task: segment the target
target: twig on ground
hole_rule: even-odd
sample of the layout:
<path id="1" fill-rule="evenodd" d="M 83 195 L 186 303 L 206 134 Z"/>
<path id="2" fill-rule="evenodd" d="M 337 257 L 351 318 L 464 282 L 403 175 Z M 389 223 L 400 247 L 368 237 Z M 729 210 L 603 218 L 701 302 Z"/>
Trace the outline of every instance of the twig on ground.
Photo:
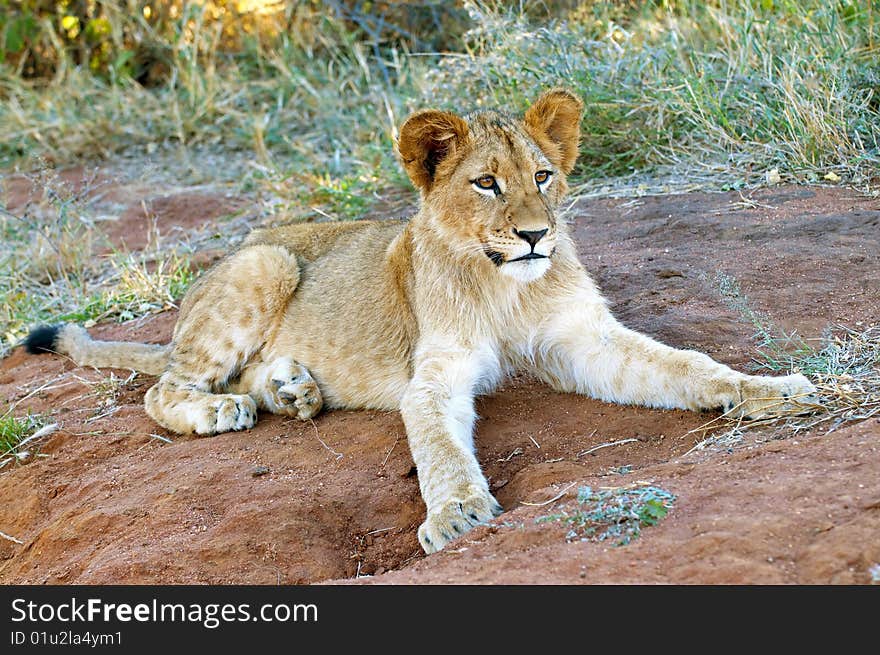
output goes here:
<path id="1" fill-rule="evenodd" d="M 524 501 L 520 501 L 522 505 L 537 507 L 540 507 L 548 505 L 563 497 L 567 491 L 577 484 L 577 481 L 571 483 L 555 496 L 549 500 L 539 503 L 532 503 Z"/>
<path id="2" fill-rule="evenodd" d="M 401 438 L 397 437 L 394 443 L 388 452 L 380 465 L 380 468 L 384 467 L 390 457 L 390 456 L 396 447 L 400 439 Z"/>
<path id="3" fill-rule="evenodd" d="M 520 447 L 516 447 L 511 453 L 509 453 L 506 457 L 497 459 L 496 461 L 501 462 L 506 462 L 510 461 L 513 457 L 517 456 L 522 455 L 524 451 Z"/>
<path id="4" fill-rule="evenodd" d="M 388 528 L 377 529 L 366 533 L 366 535 L 372 535 L 381 533 L 389 531 L 394 529 L 394 527 L 386 527 Z"/>
<path id="5" fill-rule="evenodd" d="M 600 444 L 577 454 L 576 458 L 590 454 L 601 449 L 622 445 L 629 443 L 638 442 L 639 440 L 635 438 L 628 438 L 626 439 Z"/>
<path id="6" fill-rule="evenodd" d="M 338 452 L 333 449 L 322 440 L 320 436 L 317 427 L 313 419 L 309 419 L 315 431 L 316 437 L 323 447 L 335 456 L 335 458 L 337 461 L 343 458 L 343 454 Z"/>

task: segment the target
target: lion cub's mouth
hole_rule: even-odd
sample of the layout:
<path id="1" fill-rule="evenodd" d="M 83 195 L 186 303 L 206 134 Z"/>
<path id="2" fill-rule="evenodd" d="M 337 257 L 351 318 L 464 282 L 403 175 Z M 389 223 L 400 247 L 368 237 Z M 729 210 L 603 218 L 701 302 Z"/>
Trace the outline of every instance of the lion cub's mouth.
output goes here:
<path id="1" fill-rule="evenodd" d="M 507 263 L 530 260 L 535 259 L 544 259 L 548 258 L 547 256 L 539 253 L 532 252 L 525 255 L 512 259 L 508 260 Z"/>
<path id="2" fill-rule="evenodd" d="M 505 256 L 500 252 L 484 246 L 484 252 L 489 259 L 497 266 L 499 267 L 507 263 L 510 263 L 540 259 L 549 259 L 549 256 L 552 255 L 555 250 L 551 251 L 550 255 L 545 255 L 540 253 L 532 252 L 513 259 L 505 259 Z"/>

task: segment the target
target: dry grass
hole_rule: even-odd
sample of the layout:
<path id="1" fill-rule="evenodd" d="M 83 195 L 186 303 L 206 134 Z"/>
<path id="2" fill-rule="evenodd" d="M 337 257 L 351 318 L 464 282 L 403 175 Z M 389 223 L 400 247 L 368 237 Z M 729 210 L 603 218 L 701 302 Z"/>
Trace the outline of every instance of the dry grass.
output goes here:
<path id="1" fill-rule="evenodd" d="M 581 12 L 540 26 L 523 17 L 473 4 L 475 29 L 465 37 L 471 49 L 466 56 L 442 58 L 425 85 L 425 96 L 453 102 L 462 95 L 477 99 L 478 104 L 522 107 L 540 89 L 554 83 L 570 85 L 585 97 L 587 108 L 580 166 L 585 179 L 666 174 L 677 184 L 732 187 L 762 183 L 767 170 L 777 168 L 782 181 L 818 181 L 830 170 L 850 181 L 873 176 L 878 161 L 877 28 L 870 3 L 763 3 L 767 10 L 751 2 L 634 3 L 629 12 L 597 3 L 583 3 Z M 601 180 L 589 187 L 614 186 L 615 180 Z"/>
<path id="2" fill-rule="evenodd" d="M 450 49 L 439 52 L 412 51 L 437 43 L 436 22 L 426 21 L 419 33 L 394 27 L 378 2 L 371 15 L 347 13 L 335 2 L 329 17 L 317 17 L 309 2 L 277 3 L 273 10 L 235 20 L 231 26 L 252 19 L 240 39 L 229 38 L 229 26 L 192 7 L 162 28 L 119 10 L 106 12 L 114 34 L 139 31 L 164 75 L 145 86 L 128 76 L 97 72 L 61 59 L 51 79 L 28 80 L 0 64 L 0 96 L 8 109 L 0 115 L 0 160 L 27 166 L 39 154 L 60 163 L 122 152 L 149 154 L 164 150 L 210 147 L 261 166 L 262 174 L 293 199 L 327 196 L 331 205 L 342 195 L 368 195 L 379 179 L 383 186 L 407 185 L 390 153 L 396 127 L 409 110 L 427 105 L 464 109 L 489 105 L 520 109 L 541 90 L 558 83 L 573 87 L 586 101 L 580 181 L 608 186 L 609 178 L 666 174 L 675 184 L 744 185 L 761 183 L 774 167 L 783 181 L 821 180 L 830 171 L 847 183 L 869 177 L 878 163 L 878 99 L 880 24 L 874 4 L 856 0 L 756 3 L 746 0 L 615 3 L 589 1 L 547 3 L 548 11 L 526 13 L 516 4 L 472 1 L 455 4 L 471 29 L 460 38 L 455 30 L 441 35 Z M 378 35 L 375 25 L 394 28 Z"/>
<path id="3" fill-rule="evenodd" d="M 776 400 L 777 417 L 755 420 L 733 418 L 736 408 L 693 431 L 704 434 L 722 429 L 719 433 L 712 434 L 695 446 L 693 450 L 731 446 L 742 441 L 747 432 L 767 434 L 772 438 L 788 437 L 815 428 L 828 433 L 847 423 L 864 420 L 880 415 L 880 325 L 858 330 L 843 325 L 829 328 L 816 346 L 794 333 L 788 333 L 775 324 L 769 316 L 754 309 L 735 278 L 718 271 L 714 281 L 724 303 L 754 328 L 754 337 L 757 347 L 752 367 L 758 372 L 771 372 L 777 374 L 801 373 L 809 377 L 818 390 L 815 398 L 803 399 L 802 407 L 792 406 L 781 400 Z"/>
<path id="4" fill-rule="evenodd" d="M 0 243 L 0 356 L 4 355 L 38 322 L 74 321 L 90 325 L 103 320 L 126 320 L 172 308 L 198 274 L 190 265 L 191 244 L 179 241 L 163 244 L 162 249 L 132 252 L 107 249 L 110 245 L 98 227 L 93 199 L 100 191 L 101 185 L 88 176 L 76 191 L 48 169 L 31 177 L 31 181 L 40 192 L 34 201 L 14 212 L 4 208 L 0 216 L 0 231 L 4 237 Z M 97 257 L 102 248 L 107 253 Z"/>
<path id="5" fill-rule="evenodd" d="M 743 442 L 747 434 L 760 434 L 762 438 L 786 438 L 810 431 L 817 430 L 826 435 L 846 424 L 861 421 L 880 416 L 880 325 L 861 332 L 840 325 L 833 333 L 827 333 L 818 349 L 808 348 L 788 360 L 792 372 L 800 372 L 808 375 L 818 389 L 815 398 L 802 399 L 798 405 L 776 400 L 779 416 L 754 420 L 735 417 L 736 408 L 688 433 L 707 435 L 686 454 L 698 451 L 728 449 Z M 779 361 L 767 360 L 762 368 L 779 372 Z M 768 404 L 772 404 L 774 399 L 768 399 Z"/>

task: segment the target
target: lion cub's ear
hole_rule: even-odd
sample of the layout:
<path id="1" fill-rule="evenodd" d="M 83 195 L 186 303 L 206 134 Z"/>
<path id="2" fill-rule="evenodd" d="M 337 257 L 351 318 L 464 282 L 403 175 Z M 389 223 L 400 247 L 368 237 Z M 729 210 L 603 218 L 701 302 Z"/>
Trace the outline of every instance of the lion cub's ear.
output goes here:
<path id="1" fill-rule="evenodd" d="M 411 115 L 401 127 L 398 142 L 398 150 L 406 171 L 415 186 L 424 192 L 428 192 L 433 184 L 438 166 L 464 144 L 468 136 L 468 123 L 456 114 L 434 110 L 424 110 Z"/>
<path id="2" fill-rule="evenodd" d="M 583 108 L 583 102 L 571 92 L 565 89 L 557 88 L 544 93 L 538 99 L 525 113 L 524 122 L 527 131 L 552 162 L 560 167 L 565 174 L 571 173 L 578 155 L 578 147 L 580 136 L 580 124 Z"/>

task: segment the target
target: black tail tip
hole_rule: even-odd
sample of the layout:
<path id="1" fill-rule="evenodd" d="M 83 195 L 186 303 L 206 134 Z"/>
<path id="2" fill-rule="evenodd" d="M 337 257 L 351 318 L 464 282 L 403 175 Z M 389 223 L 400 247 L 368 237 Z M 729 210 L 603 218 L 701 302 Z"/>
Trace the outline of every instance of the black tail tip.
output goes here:
<path id="1" fill-rule="evenodd" d="M 55 352 L 57 339 L 61 328 L 61 325 L 46 325 L 35 328 L 31 331 L 23 342 L 27 352 L 31 354 L 38 354 L 46 352 Z"/>

